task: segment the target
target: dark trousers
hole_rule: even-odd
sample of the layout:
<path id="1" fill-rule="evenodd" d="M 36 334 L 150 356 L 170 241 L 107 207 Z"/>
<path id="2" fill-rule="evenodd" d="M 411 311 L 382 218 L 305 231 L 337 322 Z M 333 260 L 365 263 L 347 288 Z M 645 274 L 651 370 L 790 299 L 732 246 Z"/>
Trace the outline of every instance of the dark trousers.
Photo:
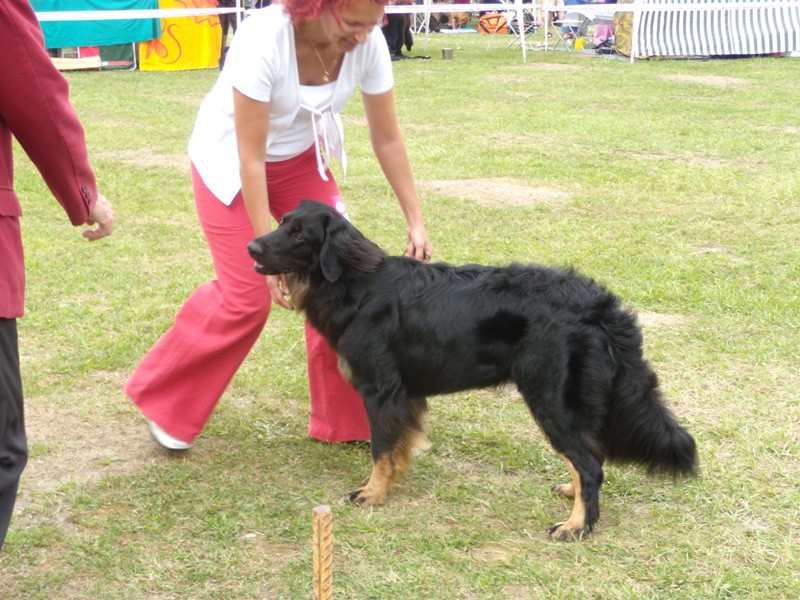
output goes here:
<path id="1" fill-rule="evenodd" d="M 391 14 L 387 16 L 387 25 L 383 26 L 382 30 L 386 39 L 390 53 L 394 56 L 402 56 L 402 48 L 404 44 L 410 52 L 413 43 L 412 36 L 410 29 L 410 19 L 408 15 L 398 14 Z"/>
<path id="2" fill-rule="evenodd" d="M 15 503 L 20 476 L 27 462 L 28 453 L 24 426 L 22 389 L 19 358 L 16 319 L 0 319 L 0 550 L 3 545 Z"/>

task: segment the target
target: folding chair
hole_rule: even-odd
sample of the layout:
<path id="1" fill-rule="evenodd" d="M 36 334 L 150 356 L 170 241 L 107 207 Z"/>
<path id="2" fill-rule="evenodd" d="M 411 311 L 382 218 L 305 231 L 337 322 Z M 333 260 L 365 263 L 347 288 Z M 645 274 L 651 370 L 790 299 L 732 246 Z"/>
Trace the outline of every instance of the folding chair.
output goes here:
<path id="1" fill-rule="evenodd" d="M 561 22 L 555 22 L 558 39 L 553 49 L 556 50 L 559 46 L 563 46 L 566 51 L 575 51 L 575 40 L 586 36 L 591 21 L 586 15 L 575 11 L 565 12 Z"/>
<path id="2" fill-rule="evenodd" d="M 533 15 L 527 11 L 523 12 L 523 29 L 521 33 L 519 31 L 519 22 L 516 11 L 506 12 L 506 18 L 508 22 L 509 32 L 516 37 L 505 47 L 509 49 L 521 47 L 524 42 L 526 49 L 532 50 L 536 49 L 528 38 L 532 35 L 538 32 L 540 26 L 539 22 L 534 20 Z"/>
<path id="3" fill-rule="evenodd" d="M 411 29 L 413 34 L 417 34 L 424 33 L 428 27 L 429 13 L 423 12 L 413 13 L 413 20 L 411 24 Z"/>

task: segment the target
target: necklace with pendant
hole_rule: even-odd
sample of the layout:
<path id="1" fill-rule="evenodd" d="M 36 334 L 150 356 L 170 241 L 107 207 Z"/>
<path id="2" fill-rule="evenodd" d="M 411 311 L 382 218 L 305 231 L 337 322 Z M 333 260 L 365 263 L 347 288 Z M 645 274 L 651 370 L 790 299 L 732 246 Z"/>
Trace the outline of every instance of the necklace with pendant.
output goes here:
<path id="1" fill-rule="evenodd" d="M 315 45 L 311 39 L 307 38 L 323 69 L 324 73 L 322 77 L 323 82 L 329 83 L 331 79 L 330 71 L 333 70 L 336 64 L 339 59 L 339 56 L 335 56 L 329 67 L 326 66 L 319 53 Z"/>

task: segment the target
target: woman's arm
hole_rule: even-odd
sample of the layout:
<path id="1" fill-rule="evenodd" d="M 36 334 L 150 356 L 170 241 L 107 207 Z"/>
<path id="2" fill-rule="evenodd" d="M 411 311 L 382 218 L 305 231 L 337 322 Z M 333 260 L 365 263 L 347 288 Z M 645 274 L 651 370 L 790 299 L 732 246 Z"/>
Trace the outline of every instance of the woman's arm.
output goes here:
<path id="1" fill-rule="evenodd" d="M 430 260 L 433 250 L 425 228 L 409 160 L 397 119 L 392 89 L 385 93 L 376 95 L 362 94 L 373 149 L 384 173 L 400 204 L 408 224 L 408 240 L 406 255 L 422 260 Z"/>
<path id="2" fill-rule="evenodd" d="M 267 136 L 269 129 L 270 103 L 253 100 L 234 88 L 234 118 L 244 202 L 257 237 L 270 233 L 271 227 L 265 170 Z"/>
<path id="3" fill-rule="evenodd" d="M 266 144 L 269 127 L 270 103 L 253 100 L 234 88 L 234 119 L 240 165 L 243 198 L 256 238 L 270 233 L 271 226 L 265 167 L 266 157 Z M 286 309 L 294 309 L 287 297 L 289 293 L 284 279 L 274 276 L 267 276 L 267 282 L 273 301 Z"/>

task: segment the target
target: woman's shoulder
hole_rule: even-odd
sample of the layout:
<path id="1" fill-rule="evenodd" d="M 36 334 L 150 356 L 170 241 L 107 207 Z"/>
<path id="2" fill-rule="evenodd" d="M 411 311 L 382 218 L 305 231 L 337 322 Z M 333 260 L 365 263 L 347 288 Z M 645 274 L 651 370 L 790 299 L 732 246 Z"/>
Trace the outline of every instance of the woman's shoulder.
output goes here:
<path id="1" fill-rule="evenodd" d="M 243 20 L 232 39 L 229 58 L 236 56 L 253 58 L 258 57 L 272 57 L 271 61 L 287 54 L 284 50 L 291 41 L 291 23 L 278 4 L 256 11 Z"/>
<path id="2" fill-rule="evenodd" d="M 279 4 L 274 4 L 264 8 L 254 11 L 245 18 L 239 26 L 234 38 L 241 35 L 253 37 L 262 36 L 262 41 L 269 38 L 264 38 L 263 36 L 278 36 L 287 35 L 291 28 L 291 22 L 288 17 L 283 11 Z"/>

